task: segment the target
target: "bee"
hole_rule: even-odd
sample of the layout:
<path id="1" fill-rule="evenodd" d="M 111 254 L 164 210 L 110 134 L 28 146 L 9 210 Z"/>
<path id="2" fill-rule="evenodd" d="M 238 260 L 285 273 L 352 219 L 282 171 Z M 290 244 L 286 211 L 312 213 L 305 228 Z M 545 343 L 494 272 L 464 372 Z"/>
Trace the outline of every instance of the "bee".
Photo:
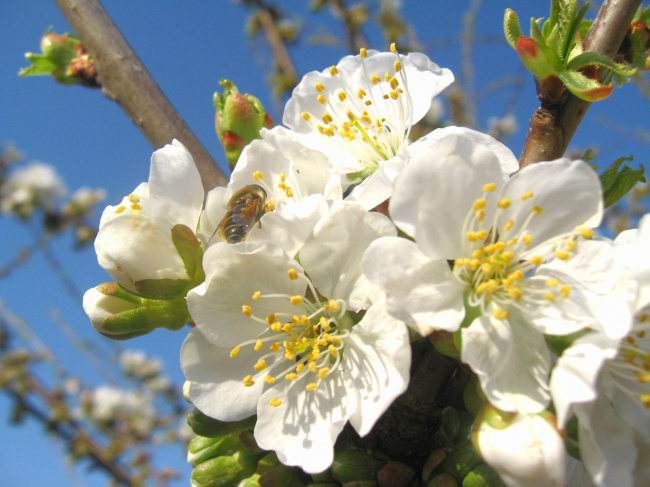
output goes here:
<path id="1" fill-rule="evenodd" d="M 266 191 L 260 186 L 256 184 L 252 184 L 244 187 L 235 193 L 228 202 L 226 213 L 215 231 L 223 241 L 232 244 L 244 241 L 254 226 L 260 219 L 264 215 L 267 195 Z"/>

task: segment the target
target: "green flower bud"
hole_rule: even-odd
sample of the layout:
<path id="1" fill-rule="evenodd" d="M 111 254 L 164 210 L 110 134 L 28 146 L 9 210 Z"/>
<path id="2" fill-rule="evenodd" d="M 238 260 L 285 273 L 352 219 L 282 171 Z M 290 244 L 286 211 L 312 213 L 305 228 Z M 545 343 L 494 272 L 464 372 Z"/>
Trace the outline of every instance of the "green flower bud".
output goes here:
<path id="1" fill-rule="evenodd" d="M 461 479 L 465 477 L 473 468 L 482 462 L 482 458 L 479 456 L 470 440 L 466 440 L 455 446 L 450 454 L 445 459 L 442 465 L 442 467 L 446 473 L 450 473 L 455 477 Z"/>
<path id="2" fill-rule="evenodd" d="M 187 461 L 193 466 L 203 463 L 213 458 L 226 455 L 231 455 L 236 451 L 241 448 L 241 444 L 235 436 L 230 435 L 226 435 L 218 438 L 209 438 L 201 436 L 196 436 L 189 442 L 188 449 Z"/>
<path id="3" fill-rule="evenodd" d="M 440 448 L 433 451 L 429 456 L 425 462 L 422 471 L 422 480 L 425 481 L 429 480 L 438 467 L 443 462 L 447 455 L 451 452 L 451 448 Z"/>
<path id="4" fill-rule="evenodd" d="M 41 52 L 49 61 L 58 66 L 64 66 L 69 64 L 73 59 L 77 57 L 76 50 L 80 42 L 77 38 L 69 34 L 62 35 L 54 33 L 47 33 L 41 38 L 40 45 Z"/>
<path id="5" fill-rule="evenodd" d="M 463 478 L 462 487 L 504 487 L 504 483 L 495 471 L 485 464 L 480 464 L 473 469 Z"/>
<path id="6" fill-rule="evenodd" d="M 363 450 L 350 450 L 336 453 L 334 460 L 330 469 L 334 479 L 342 483 L 357 481 L 377 481 L 377 474 L 378 466 L 377 462 L 373 457 Z"/>
<path id="7" fill-rule="evenodd" d="M 259 132 L 262 127 L 271 128 L 273 124 L 271 117 L 266 112 L 260 101 L 255 97 L 248 94 L 242 95 L 231 81 L 221 79 L 220 84 L 224 89 L 224 94 L 214 93 L 214 103 L 216 108 L 215 121 L 215 126 L 218 137 L 223 146 L 230 168 L 233 169 L 244 147 L 253 140 L 260 138 Z"/>
<path id="8" fill-rule="evenodd" d="M 405 464 L 400 462 L 390 460 L 377 472 L 378 484 L 379 487 L 407 487 L 411 486 L 416 478 L 415 472 L 412 468 Z"/>
<path id="9" fill-rule="evenodd" d="M 143 298 L 128 291 L 117 284 L 112 282 L 102 284 L 87 291 L 83 299 L 83 306 L 93 325 L 102 335 L 117 340 L 124 340 L 147 334 L 157 328 L 166 328 L 172 330 L 178 330 L 188 323 L 190 317 L 184 297 L 171 300 L 156 300 Z"/>
<path id="10" fill-rule="evenodd" d="M 240 450 L 229 456 L 221 456 L 213 458 L 198 465 L 194 468 L 190 478 L 192 487 L 237 487 L 241 481 L 250 477 L 255 474 L 260 455 L 246 452 Z"/>
<path id="11" fill-rule="evenodd" d="M 436 476 L 432 479 L 425 485 L 428 487 L 457 487 L 457 483 L 456 479 L 452 475 L 448 473 L 444 473 Z"/>
<path id="12" fill-rule="evenodd" d="M 243 420 L 232 422 L 225 422 L 214 419 L 204 414 L 195 408 L 188 413 L 187 418 L 187 423 L 195 434 L 207 437 L 216 438 L 229 434 L 247 430 L 251 430 L 255 427 L 256 416 L 252 416 Z"/>

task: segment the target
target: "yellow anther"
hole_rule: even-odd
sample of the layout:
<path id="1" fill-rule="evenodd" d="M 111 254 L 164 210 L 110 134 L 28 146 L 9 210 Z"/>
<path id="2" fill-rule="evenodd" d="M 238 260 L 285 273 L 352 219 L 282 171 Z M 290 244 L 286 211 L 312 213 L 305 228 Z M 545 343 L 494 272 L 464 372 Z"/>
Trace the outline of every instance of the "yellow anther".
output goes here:
<path id="1" fill-rule="evenodd" d="M 494 312 L 493 313 L 493 317 L 498 320 L 503 320 L 507 319 L 508 315 L 508 313 L 505 309 L 499 308 L 495 308 Z"/>
<path id="2" fill-rule="evenodd" d="M 390 51 L 393 53 L 397 53 L 396 45 L 395 43 L 391 43 L 390 46 Z"/>
<path id="3" fill-rule="evenodd" d="M 394 99 L 392 100 L 397 100 L 398 96 L 399 98 L 399 93 L 395 90 L 391 90 L 389 94 L 390 98 Z"/>
<path id="4" fill-rule="evenodd" d="M 317 82 L 315 85 L 316 90 L 320 93 L 321 91 L 322 93 L 325 89 L 325 86 L 320 82 Z"/>
<path id="5" fill-rule="evenodd" d="M 310 114 L 306 112 L 302 112 L 301 114 L 302 118 L 306 121 L 309 121 L 311 117 L 311 115 Z"/>
<path id="6" fill-rule="evenodd" d="M 517 241 L 519 241 L 515 238 L 514 238 L 507 241 L 506 244 L 508 247 L 512 247 L 512 246 L 516 245 Z"/>
<path id="7" fill-rule="evenodd" d="M 274 343 L 268 348 L 273 352 L 277 352 L 279 350 L 280 346 L 281 345 L 277 342 L 275 343 Z"/>
<path id="8" fill-rule="evenodd" d="M 310 372 L 315 373 L 318 369 L 316 364 L 313 360 L 309 362 L 308 367 L 310 371 Z M 315 357 L 313 357 L 314 359 L 319 357 L 318 356 L 320 355 L 320 351 L 319 350 Z"/>
<path id="9" fill-rule="evenodd" d="M 504 231 L 509 231 L 514 226 L 514 222 L 513 220 L 509 220 L 504 226 Z"/>
<path id="10" fill-rule="evenodd" d="M 475 201 L 472 208 L 474 209 L 472 210 L 477 210 L 484 209 L 486 205 L 486 200 L 482 198 L 480 198 L 476 200 Z"/>
<path id="11" fill-rule="evenodd" d="M 642 384 L 645 384 L 650 383 L 650 373 L 646 372 L 636 371 L 634 373 L 638 382 Z"/>
<path id="12" fill-rule="evenodd" d="M 288 187 L 285 191 L 285 193 L 288 198 L 292 198 L 294 195 L 293 191 L 291 187 Z"/>
<path id="13" fill-rule="evenodd" d="M 236 346 L 238 347 L 233 348 L 229 354 L 230 358 L 235 358 L 238 354 L 240 350 L 240 347 Z"/>
<path id="14" fill-rule="evenodd" d="M 262 340 L 258 339 L 257 339 L 255 344 L 254 347 L 254 351 L 258 351 L 262 349 L 263 344 Z"/>
<path id="15" fill-rule="evenodd" d="M 272 313 L 265 318 L 266 322 L 270 325 L 276 322 L 277 320 L 276 315 L 273 313 Z"/>
<path id="16" fill-rule="evenodd" d="M 370 77 L 371 82 L 376 85 L 377 84 L 381 82 L 381 78 L 378 75 L 374 74 Z"/>
<path id="17" fill-rule="evenodd" d="M 559 285 L 559 281 L 557 279 L 553 278 L 554 279 L 548 279 L 545 283 L 546 286 L 551 287 L 555 287 Z"/>
<path id="18" fill-rule="evenodd" d="M 393 77 L 392 76 L 389 82 L 392 89 L 395 90 L 399 85 L 399 81 L 397 78 Z"/>
<path id="19" fill-rule="evenodd" d="M 331 77 L 332 76 L 336 76 L 338 74 L 338 70 L 336 66 L 331 66 L 329 70 L 330 70 Z"/>
<path id="20" fill-rule="evenodd" d="M 645 409 L 650 409 L 650 393 L 641 393 L 640 395 L 640 399 Z"/>
<path id="21" fill-rule="evenodd" d="M 361 89 L 360 88 L 357 92 L 357 94 L 358 98 L 362 99 L 363 98 L 367 95 L 367 92 L 365 90 Z"/>
<path id="22" fill-rule="evenodd" d="M 531 191 L 525 193 L 521 196 L 521 200 L 525 201 L 526 200 L 532 198 L 534 195 L 535 194 Z"/>
<path id="23" fill-rule="evenodd" d="M 296 356 L 294 352 L 290 351 L 286 351 L 284 356 L 285 358 L 286 359 L 291 361 L 295 360 Z"/>
<path id="24" fill-rule="evenodd" d="M 252 375 L 248 375 L 244 377 L 242 381 L 245 383 L 250 382 L 252 382 Z"/>
<path id="25" fill-rule="evenodd" d="M 323 130 L 323 134 L 328 136 L 333 137 L 335 134 L 334 130 L 330 127 L 328 127 Z"/>
<path id="26" fill-rule="evenodd" d="M 297 380 L 299 376 L 298 375 L 298 374 L 292 372 L 285 375 L 285 379 L 290 381 Z"/>
<path id="27" fill-rule="evenodd" d="M 128 197 L 129 201 L 132 203 L 136 204 L 140 202 L 140 198 L 138 195 L 134 194 L 130 194 Z"/>
<path id="28" fill-rule="evenodd" d="M 287 186 L 285 182 L 282 181 L 277 184 L 277 187 L 282 190 L 286 190 Z"/>
<path id="29" fill-rule="evenodd" d="M 288 271 L 288 276 L 291 280 L 295 280 L 298 279 L 298 275 L 297 271 L 293 268 Z"/>
<path id="30" fill-rule="evenodd" d="M 269 400 L 269 405 L 273 407 L 279 407 L 282 403 L 282 401 L 276 398 L 273 398 Z"/>
<path id="31" fill-rule="evenodd" d="M 592 239 L 593 237 L 593 231 L 589 229 L 583 227 L 579 227 L 581 228 L 576 229 L 577 231 L 583 238 L 588 239 Z"/>
<path id="32" fill-rule="evenodd" d="M 265 382 L 272 385 L 273 384 L 275 384 L 276 380 L 273 376 L 268 375 L 264 378 L 264 382 Z"/>
<path id="33" fill-rule="evenodd" d="M 281 322 L 277 321 L 270 325 L 271 330 L 275 332 L 278 332 L 282 330 L 282 328 L 283 324 Z"/>
<path id="34" fill-rule="evenodd" d="M 482 188 L 483 192 L 493 192 L 496 188 L 496 184 L 494 183 L 485 183 Z"/>
<path id="35" fill-rule="evenodd" d="M 372 101 L 370 100 L 368 100 L 363 103 L 367 106 L 368 106 L 372 105 Z"/>
<path id="36" fill-rule="evenodd" d="M 322 115 L 322 121 L 327 124 L 331 123 L 333 120 L 332 116 L 328 113 L 326 113 Z"/>
<path id="37" fill-rule="evenodd" d="M 498 207 L 502 209 L 507 209 L 511 204 L 511 200 L 507 198 L 502 198 L 497 204 Z"/>
<path id="38" fill-rule="evenodd" d="M 282 330 L 283 332 L 288 334 L 292 332 L 293 331 L 293 327 L 288 323 L 287 323 L 283 325 Z"/>
<path id="39" fill-rule="evenodd" d="M 332 335 L 327 338 L 330 343 L 334 343 L 337 344 L 342 343 L 343 339 L 341 337 L 334 335 Z"/>
<path id="40" fill-rule="evenodd" d="M 265 360 L 261 360 L 254 365 L 254 369 L 257 371 L 260 371 L 265 369 L 267 365 Z"/>
<path id="41" fill-rule="evenodd" d="M 259 299 L 261 295 L 261 291 L 257 291 L 253 293 L 252 298 L 255 301 Z"/>
<path id="42" fill-rule="evenodd" d="M 567 284 L 560 286 L 560 294 L 563 299 L 565 299 L 569 297 L 571 290 L 570 286 Z"/>
<path id="43" fill-rule="evenodd" d="M 326 102 L 326 100 L 324 96 L 323 95 L 319 95 L 318 94 L 317 99 L 321 104 L 325 104 Z"/>
<path id="44" fill-rule="evenodd" d="M 252 314 L 252 309 L 250 306 L 246 305 L 242 305 L 242 311 L 246 316 L 250 317 Z"/>
<path id="45" fill-rule="evenodd" d="M 532 241 L 532 235 L 528 234 L 527 234 L 522 237 L 522 239 L 523 243 L 527 246 L 531 245 Z"/>
<path id="46" fill-rule="evenodd" d="M 532 214 L 533 213 L 539 215 L 543 214 L 543 210 L 541 207 L 537 206 L 532 206 L 530 210 Z"/>
<path id="47" fill-rule="evenodd" d="M 319 321 L 320 325 L 321 326 L 323 330 L 327 331 L 331 329 L 331 327 L 330 325 L 324 317 L 321 317 Z"/>
<path id="48" fill-rule="evenodd" d="M 290 303 L 294 305 L 300 305 L 302 304 L 303 296 L 299 295 L 295 295 L 290 298 Z"/>
<path id="49" fill-rule="evenodd" d="M 523 295 L 523 291 L 521 287 L 517 286 L 513 286 L 508 289 L 508 296 L 516 301 L 518 301 L 522 299 Z"/>
<path id="50" fill-rule="evenodd" d="M 308 391 L 313 391 L 317 389 L 318 388 L 318 384 L 316 383 L 310 383 L 306 385 L 305 388 Z"/>
<path id="51" fill-rule="evenodd" d="M 514 257 L 514 253 L 510 251 L 505 251 L 501 254 L 504 259 L 505 259 L 507 264 L 510 264 L 512 261 Z"/>
<path id="52" fill-rule="evenodd" d="M 477 248 L 479 249 L 475 249 L 472 253 L 472 258 L 478 259 L 482 257 L 484 254 L 484 249 L 482 248 Z M 456 260 L 461 260 L 459 259 L 458 259 Z"/>
<path id="53" fill-rule="evenodd" d="M 575 251 L 576 247 L 576 241 L 574 240 L 568 240 L 566 243 L 566 247 L 567 251 L 571 252 Z"/>
<path id="54" fill-rule="evenodd" d="M 320 369 L 318 372 L 318 376 L 321 380 L 326 378 L 330 371 L 330 368 L 325 368 L 327 367 Z"/>
<path id="55" fill-rule="evenodd" d="M 389 96 L 388 94 L 384 94 L 382 98 L 386 100 L 388 100 Z"/>
<path id="56" fill-rule="evenodd" d="M 343 91 L 339 91 L 338 93 L 338 97 L 341 102 L 345 101 L 347 98 L 347 96 L 345 92 Z"/>
<path id="57" fill-rule="evenodd" d="M 138 204 L 135 203 L 131 205 L 131 211 L 134 212 L 140 212 L 141 209 L 142 211 L 142 206 L 141 206 Z"/>
<path id="58" fill-rule="evenodd" d="M 125 211 L 126 208 L 124 206 L 120 205 L 115 211 L 116 214 L 119 214 Z"/>
<path id="59" fill-rule="evenodd" d="M 296 366 L 296 371 L 298 374 L 302 372 L 305 366 L 305 364 L 303 361 Z"/>
<path id="60" fill-rule="evenodd" d="M 541 256 L 534 256 L 529 259 L 529 260 L 532 264 L 536 266 L 540 266 L 543 262 L 543 257 Z"/>
<path id="61" fill-rule="evenodd" d="M 265 212 L 267 212 L 274 211 L 275 209 L 276 204 L 275 200 L 268 200 L 265 206 Z"/>
<path id="62" fill-rule="evenodd" d="M 391 72 L 390 74 L 387 70 L 384 74 L 384 80 L 387 82 L 389 82 L 392 77 Z"/>
<path id="63" fill-rule="evenodd" d="M 558 259 L 563 260 L 567 260 L 570 256 L 569 252 L 558 250 L 555 254 Z"/>
<path id="64" fill-rule="evenodd" d="M 335 346 L 333 345 L 329 345 L 327 348 L 329 353 L 333 356 L 336 357 L 338 357 L 339 353 Z"/>
<path id="65" fill-rule="evenodd" d="M 400 71 L 402 68 L 401 62 L 398 60 L 394 62 L 393 66 L 396 73 Z"/>
<path id="66" fill-rule="evenodd" d="M 548 301 L 553 303 L 556 302 L 556 295 L 549 291 L 548 291 L 544 293 L 543 298 Z"/>
<path id="67" fill-rule="evenodd" d="M 360 56 L 364 58 L 368 57 L 367 56 L 367 52 L 366 48 L 361 48 L 360 51 Z"/>

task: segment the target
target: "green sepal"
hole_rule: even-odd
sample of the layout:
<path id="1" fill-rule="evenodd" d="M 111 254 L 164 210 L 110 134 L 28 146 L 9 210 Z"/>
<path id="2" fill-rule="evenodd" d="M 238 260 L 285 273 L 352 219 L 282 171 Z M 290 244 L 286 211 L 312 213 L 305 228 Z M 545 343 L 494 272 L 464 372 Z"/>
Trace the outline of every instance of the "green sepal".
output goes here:
<path id="1" fill-rule="evenodd" d="M 576 71 L 563 71 L 556 74 L 570 92 L 575 96 L 586 101 L 592 102 L 602 100 L 608 97 L 611 93 L 613 89 L 613 83 L 606 85 L 602 85 L 597 81 L 587 77 Z"/>
<path id="2" fill-rule="evenodd" d="M 241 481 L 250 477 L 255 473 L 260 456 L 259 454 L 253 454 L 240 450 L 229 456 L 221 456 L 211 459 L 196 466 L 192 472 L 191 477 L 192 485 L 203 487 L 237 487 Z"/>
<path id="3" fill-rule="evenodd" d="M 465 408 L 472 414 L 476 415 L 480 410 L 486 400 L 480 385 L 477 375 L 472 375 L 472 376 L 466 385 L 463 391 L 463 400 Z"/>
<path id="4" fill-rule="evenodd" d="M 217 438 L 224 435 L 246 430 L 251 430 L 255 427 L 256 415 L 242 420 L 233 422 L 227 422 L 221 421 L 211 418 L 194 407 L 187 415 L 187 423 L 195 434 L 206 437 Z"/>
<path id="5" fill-rule="evenodd" d="M 482 459 L 476 451 L 470 439 L 463 441 L 454 447 L 450 454 L 446 457 L 441 466 L 442 470 L 457 478 L 462 479 L 475 467 L 482 462 Z"/>
<path id="6" fill-rule="evenodd" d="M 595 52 L 588 51 L 573 57 L 566 66 L 566 70 L 572 71 L 576 71 L 586 66 L 593 65 L 597 65 L 602 66 L 614 72 L 623 76 L 630 76 L 637 71 L 634 69 L 627 70 L 624 66 L 614 62 L 614 61 L 607 57 Z"/>
<path id="7" fill-rule="evenodd" d="M 463 478 L 462 487 L 503 487 L 505 485 L 497 473 L 486 464 L 480 464 L 474 468 Z"/>
<path id="8" fill-rule="evenodd" d="M 181 279 L 144 279 L 146 280 L 135 281 L 134 285 L 139 294 L 147 298 L 157 300 L 170 300 L 181 297 L 185 297 L 188 291 L 193 288 L 192 281 Z"/>
<path id="9" fill-rule="evenodd" d="M 184 263 L 187 274 L 190 278 L 194 287 L 205 280 L 205 274 L 202 267 L 203 249 L 199 240 L 191 229 L 185 225 L 177 224 L 171 229 L 172 240 L 175 247 Z"/>
<path id="10" fill-rule="evenodd" d="M 578 339 L 586 335 L 590 331 L 586 329 L 583 329 L 568 335 L 545 335 L 545 339 L 546 343 L 553 353 L 559 357 L 568 348 Z"/>
<path id="11" fill-rule="evenodd" d="M 219 438 L 210 438 L 199 436 L 195 436 L 190 442 L 188 446 L 188 455 L 187 460 L 192 466 L 196 466 L 209 460 L 221 456 L 234 454 L 236 451 L 241 450 L 241 444 L 235 436 L 230 435 L 226 435 Z"/>
<path id="12" fill-rule="evenodd" d="M 52 73 L 58 66 L 42 55 L 33 53 L 26 53 L 25 58 L 33 64 L 26 68 L 21 69 L 18 74 L 19 76 L 44 75 L 52 74 Z"/>
<path id="13" fill-rule="evenodd" d="M 505 12 L 504 17 L 504 33 L 507 41 L 512 48 L 515 49 L 515 46 L 518 39 L 523 36 L 520 26 L 517 14 L 512 10 L 508 8 Z"/>
<path id="14" fill-rule="evenodd" d="M 627 165 L 620 169 L 623 162 L 629 162 L 633 161 L 633 156 L 628 157 L 622 157 L 618 159 L 607 168 L 600 176 L 601 184 L 603 188 L 605 208 L 608 208 L 618 201 L 630 191 L 637 182 L 646 182 L 644 175 L 644 166 L 641 164 L 639 169 L 633 169 Z"/>
<path id="15" fill-rule="evenodd" d="M 126 309 L 117 313 L 112 314 L 105 318 L 102 323 L 100 333 L 109 338 L 116 340 L 126 340 L 147 334 L 157 328 L 166 328 L 173 331 L 179 330 L 187 324 L 190 318 L 186 302 L 184 298 L 172 300 L 158 300 L 145 298 L 131 293 L 116 283 L 103 283 L 96 288 L 100 293 L 117 298 L 136 305 L 130 309 Z"/>
<path id="16" fill-rule="evenodd" d="M 575 16 L 572 22 L 571 27 L 568 31 L 565 41 L 563 45 L 563 59 L 569 59 L 569 55 L 572 50 L 572 44 L 575 40 L 577 35 L 579 34 L 583 19 L 588 9 L 589 5 L 590 4 L 586 3 L 580 9 Z M 582 43 L 577 43 L 575 44 L 579 45 Z"/>

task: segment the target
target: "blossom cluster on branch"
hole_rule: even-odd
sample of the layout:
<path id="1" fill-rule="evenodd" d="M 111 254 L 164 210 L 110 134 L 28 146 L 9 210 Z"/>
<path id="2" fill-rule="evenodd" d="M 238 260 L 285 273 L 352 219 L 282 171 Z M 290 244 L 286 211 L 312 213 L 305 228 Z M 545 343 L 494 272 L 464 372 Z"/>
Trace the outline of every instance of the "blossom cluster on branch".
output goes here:
<path id="1" fill-rule="evenodd" d="M 410 383 L 411 342 L 425 337 L 477 377 L 479 404 L 472 433 L 474 448 L 507 485 L 563 485 L 568 463 L 582 461 L 573 471 L 595 485 L 642 485 L 650 480 L 650 344 L 647 340 L 650 219 L 612 241 L 594 235 L 603 215 L 603 193 L 597 173 L 583 161 L 564 158 L 520 169 L 512 151 L 491 136 L 462 127 L 439 128 L 411 143 L 410 128 L 428 113 L 433 98 L 453 82 L 453 74 L 417 52 L 402 56 L 393 48 L 390 52 L 362 51 L 321 72 L 307 73 L 284 108 L 283 126 L 265 130 L 242 151 L 227 187 L 205 193 L 191 156 L 179 140 L 153 153 L 149 180 L 103 213 L 95 245 L 100 265 L 116 280 L 87 291 L 83 306 L 100 334 L 123 340 L 164 327 L 175 331 L 194 324 L 181 348 L 181 366 L 188 381 L 187 396 L 201 413 L 222 422 L 238 422 L 257 415 L 252 430 L 257 449 L 274 451 L 281 463 L 314 475 L 327 471 L 334 460 L 337 439 L 348 422 L 363 438 Z M 236 481 L 252 478 L 259 461 L 257 450 L 245 457 L 254 466 Z M 209 485 L 197 474 L 193 485 Z"/>

